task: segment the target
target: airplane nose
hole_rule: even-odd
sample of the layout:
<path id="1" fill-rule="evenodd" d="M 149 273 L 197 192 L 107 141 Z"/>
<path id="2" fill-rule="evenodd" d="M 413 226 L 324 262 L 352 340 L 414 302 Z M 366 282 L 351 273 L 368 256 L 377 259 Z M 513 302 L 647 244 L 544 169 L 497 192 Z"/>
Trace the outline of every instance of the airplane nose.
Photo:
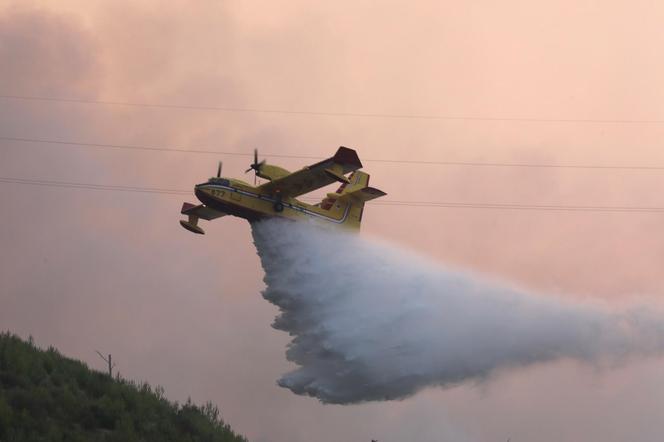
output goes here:
<path id="1" fill-rule="evenodd" d="M 209 192 L 210 187 L 204 184 L 195 187 L 194 193 L 197 198 L 205 205 L 209 205 L 214 203 L 214 198 Z"/>
<path id="2" fill-rule="evenodd" d="M 195 188 L 194 192 L 196 197 L 202 202 L 204 202 L 204 199 L 208 199 L 206 198 L 206 194 L 204 191 L 204 184 L 200 184 L 195 186 Z"/>

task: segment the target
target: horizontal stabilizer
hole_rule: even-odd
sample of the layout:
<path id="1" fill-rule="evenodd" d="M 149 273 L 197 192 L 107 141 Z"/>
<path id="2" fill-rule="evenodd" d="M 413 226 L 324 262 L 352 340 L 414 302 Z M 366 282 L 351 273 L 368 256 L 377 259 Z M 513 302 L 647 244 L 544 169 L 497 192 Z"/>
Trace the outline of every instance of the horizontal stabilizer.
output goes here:
<path id="1" fill-rule="evenodd" d="M 386 195 L 386 193 L 378 189 L 371 187 L 364 187 L 348 192 L 344 193 L 338 198 L 341 202 L 346 199 L 353 199 L 358 200 L 364 202 L 372 200 Z"/>

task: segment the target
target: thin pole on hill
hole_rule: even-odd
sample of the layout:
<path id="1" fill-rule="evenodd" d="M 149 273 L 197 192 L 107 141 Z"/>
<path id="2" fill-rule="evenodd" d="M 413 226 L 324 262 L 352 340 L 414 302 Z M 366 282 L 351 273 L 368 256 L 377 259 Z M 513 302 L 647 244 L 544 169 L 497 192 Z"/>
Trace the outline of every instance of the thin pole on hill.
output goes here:
<path id="1" fill-rule="evenodd" d="M 108 364 L 108 371 L 109 377 L 113 378 L 112 377 L 112 370 L 115 366 L 117 364 L 112 363 L 112 356 L 113 355 L 109 354 L 107 359 L 100 351 L 95 350 L 100 357 Z"/>

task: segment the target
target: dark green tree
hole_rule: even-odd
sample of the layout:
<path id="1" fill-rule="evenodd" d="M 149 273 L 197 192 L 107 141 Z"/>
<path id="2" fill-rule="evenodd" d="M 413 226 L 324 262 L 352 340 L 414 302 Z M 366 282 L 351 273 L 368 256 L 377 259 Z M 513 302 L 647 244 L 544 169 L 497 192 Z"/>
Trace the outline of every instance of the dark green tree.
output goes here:
<path id="1" fill-rule="evenodd" d="M 63 357 L 56 349 L 40 350 L 31 339 L 27 342 L 10 333 L 0 333 L 0 441 L 16 442 L 31 441 L 76 441 L 125 442 L 161 441 L 214 442 L 246 442 L 245 438 L 233 432 L 220 416 L 218 408 L 212 402 L 199 406 L 189 401 L 181 405 L 166 400 L 162 387 L 152 388 L 148 383 L 139 383 L 91 370 L 82 362 Z"/>

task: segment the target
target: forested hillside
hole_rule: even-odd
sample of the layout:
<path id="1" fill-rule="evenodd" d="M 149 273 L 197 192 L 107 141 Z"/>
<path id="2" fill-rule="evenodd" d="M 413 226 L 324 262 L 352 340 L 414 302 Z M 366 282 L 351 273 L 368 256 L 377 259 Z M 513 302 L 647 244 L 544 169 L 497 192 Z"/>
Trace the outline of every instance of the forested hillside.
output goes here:
<path id="1" fill-rule="evenodd" d="M 0 441 L 123 441 L 209 441 L 238 442 L 247 440 L 236 434 L 222 421 L 216 406 L 209 403 L 199 407 L 189 401 L 183 404 L 173 403 L 163 397 L 163 390 L 158 387 L 154 389 L 146 383 L 138 384 L 118 377 L 112 378 L 107 374 L 91 370 L 82 362 L 64 357 L 55 349 L 42 350 L 12 334 L 2 333 L 0 337 Z"/>

